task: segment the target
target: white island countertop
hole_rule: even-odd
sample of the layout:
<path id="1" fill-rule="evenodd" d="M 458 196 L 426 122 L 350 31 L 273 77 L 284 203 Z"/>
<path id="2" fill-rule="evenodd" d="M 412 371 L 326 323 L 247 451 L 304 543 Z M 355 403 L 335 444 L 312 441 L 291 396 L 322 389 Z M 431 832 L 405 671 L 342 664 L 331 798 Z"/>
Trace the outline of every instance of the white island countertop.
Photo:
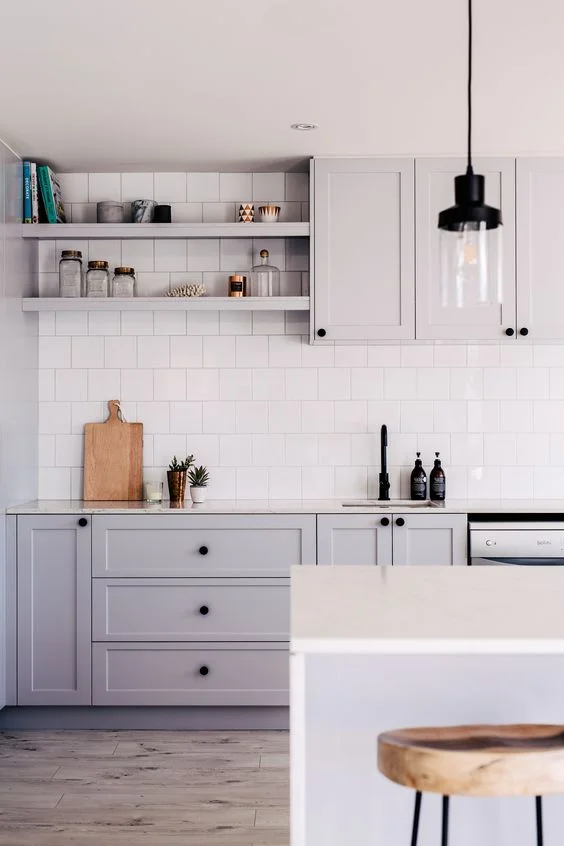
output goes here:
<path id="1" fill-rule="evenodd" d="M 10 514 L 93 514 L 97 513 L 118 514 L 144 513 L 161 514 L 261 514 L 321 514 L 325 513 L 342 514 L 359 513 L 364 514 L 388 512 L 401 513 L 412 513 L 410 507 L 393 502 L 379 504 L 376 500 L 368 507 L 357 506 L 351 507 L 344 506 L 343 502 L 358 502 L 358 498 L 348 498 L 317 500 L 209 500 L 200 505 L 192 505 L 188 496 L 183 508 L 172 507 L 168 501 L 158 504 L 135 501 L 123 502 L 68 500 L 37 500 L 14 506 L 6 511 Z M 537 500 L 531 499 L 497 500 L 450 500 L 427 507 L 413 509 L 413 513 L 511 514 L 529 514 L 564 515 L 564 500 Z"/>
<path id="2" fill-rule="evenodd" d="M 525 567 L 501 568 L 320 566 L 291 568 L 292 591 L 291 650 L 294 654 L 349 654 L 392 653 L 401 654 L 549 653 L 564 654 L 564 567 Z"/>

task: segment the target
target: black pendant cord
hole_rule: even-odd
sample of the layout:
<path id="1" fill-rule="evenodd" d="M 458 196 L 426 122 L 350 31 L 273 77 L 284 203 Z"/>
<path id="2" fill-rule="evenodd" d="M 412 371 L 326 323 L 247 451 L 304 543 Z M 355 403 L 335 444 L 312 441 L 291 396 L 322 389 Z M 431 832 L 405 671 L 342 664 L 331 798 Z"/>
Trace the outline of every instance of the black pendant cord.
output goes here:
<path id="1" fill-rule="evenodd" d="M 468 116 L 468 126 L 467 149 L 468 160 L 467 163 L 468 173 L 472 173 L 471 143 L 472 139 L 472 53 L 473 51 L 472 0 L 468 0 L 468 75 L 467 94 Z"/>

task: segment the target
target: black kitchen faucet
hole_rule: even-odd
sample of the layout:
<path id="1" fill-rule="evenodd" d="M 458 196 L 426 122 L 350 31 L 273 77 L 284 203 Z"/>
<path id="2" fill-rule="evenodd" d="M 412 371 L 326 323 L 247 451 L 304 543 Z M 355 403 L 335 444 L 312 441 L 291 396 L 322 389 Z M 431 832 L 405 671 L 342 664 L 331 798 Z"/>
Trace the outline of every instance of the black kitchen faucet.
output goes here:
<path id="1" fill-rule="evenodd" d="M 388 444 L 387 427 L 385 424 L 381 426 L 380 438 L 381 442 L 381 467 L 379 477 L 379 500 L 389 500 L 390 498 L 389 494 L 390 488 L 389 476 L 387 470 L 387 448 Z"/>

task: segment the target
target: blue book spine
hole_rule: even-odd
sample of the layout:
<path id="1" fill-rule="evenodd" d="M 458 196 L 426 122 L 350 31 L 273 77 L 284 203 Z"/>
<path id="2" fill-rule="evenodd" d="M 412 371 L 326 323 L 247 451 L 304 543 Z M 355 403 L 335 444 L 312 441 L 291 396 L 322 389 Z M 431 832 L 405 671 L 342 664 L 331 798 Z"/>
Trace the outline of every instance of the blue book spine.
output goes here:
<path id="1" fill-rule="evenodd" d="M 32 213 L 31 190 L 31 165 L 29 161 L 23 161 L 23 193 L 24 197 L 23 206 L 23 219 L 24 223 L 32 223 Z"/>

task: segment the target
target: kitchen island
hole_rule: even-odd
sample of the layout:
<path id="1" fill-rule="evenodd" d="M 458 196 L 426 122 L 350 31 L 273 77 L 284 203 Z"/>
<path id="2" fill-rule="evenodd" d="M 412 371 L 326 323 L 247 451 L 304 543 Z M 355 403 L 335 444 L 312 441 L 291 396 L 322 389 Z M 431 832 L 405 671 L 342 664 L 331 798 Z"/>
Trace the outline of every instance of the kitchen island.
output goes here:
<path id="1" fill-rule="evenodd" d="M 348 846 L 352 844 L 409 844 L 414 793 L 386 780 L 376 769 L 376 737 L 383 730 L 413 725 L 441 725 L 463 723 L 564 722 L 564 618 L 561 611 L 564 592 L 563 568 L 416 568 L 320 567 L 292 569 L 291 686 L 292 846 Z M 500 846 L 524 846 L 534 842 L 534 809 L 530 799 L 519 797 L 496 799 L 454 797 L 451 810 L 452 843 L 458 846 L 495 843 Z M 440 840 L 440 797 L 432 794 L 424 796 L 419 846 L 431 846 Z M 549 796 L 545 801 L 545 842 L 558 842 L 564 819 L 564 796 Z"/>

